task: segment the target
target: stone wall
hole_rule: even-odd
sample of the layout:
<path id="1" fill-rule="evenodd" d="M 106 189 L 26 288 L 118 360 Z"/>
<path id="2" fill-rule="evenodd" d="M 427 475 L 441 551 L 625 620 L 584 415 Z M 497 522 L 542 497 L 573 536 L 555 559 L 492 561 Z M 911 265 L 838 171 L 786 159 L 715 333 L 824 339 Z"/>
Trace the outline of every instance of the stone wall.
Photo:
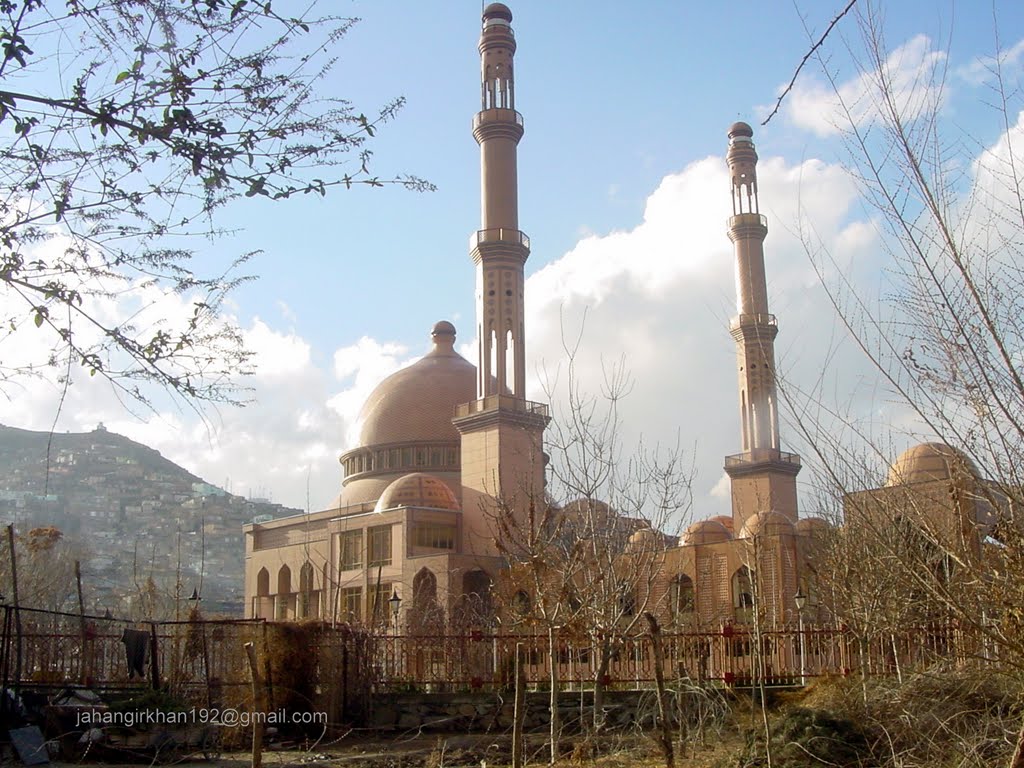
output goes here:
<path id="1" fill-rule="evenodd" d="M 375 727 L 402 731 L 415 730 L 442 732 L 480 732 L 509 730 L 512 726 L 514 693 L 465 693 L 426 693 L 376 694 L 371 697 L 370 725 Z M 654 691 L 606 691 L 604 707 L 607 726 L 613 729 L 652 727 L 657 704 Z M 592 716 L 593 694 L 589 691 L 579 692 L 562 692 L 559 696 L 559 709 L 564 729 L 571 732 L 579 730 L 581 715 L 589 722 Z M 550 694 L 545 691 L 527 693 L 524 729 L 528 731 L 542 731 L 548 727 Z"/>

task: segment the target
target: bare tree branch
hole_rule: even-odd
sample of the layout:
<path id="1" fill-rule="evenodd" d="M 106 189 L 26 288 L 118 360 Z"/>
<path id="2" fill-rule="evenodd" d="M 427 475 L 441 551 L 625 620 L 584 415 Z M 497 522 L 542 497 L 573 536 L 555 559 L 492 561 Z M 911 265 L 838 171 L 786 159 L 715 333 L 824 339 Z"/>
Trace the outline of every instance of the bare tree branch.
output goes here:
<path id="1" fill-rule="evenodd" d="M 846 6 L 831 22 L 823 34 L 804 56 L 798 65 L 789 83 L 780 95 L 772 112 L 760 123 L 763 127 L 779 112 L 783 101 L 793 88 L 800 73 L 806 64 L 825 41 L 838 22 L 852 10 L 858 0 L 850 0 Z"/>

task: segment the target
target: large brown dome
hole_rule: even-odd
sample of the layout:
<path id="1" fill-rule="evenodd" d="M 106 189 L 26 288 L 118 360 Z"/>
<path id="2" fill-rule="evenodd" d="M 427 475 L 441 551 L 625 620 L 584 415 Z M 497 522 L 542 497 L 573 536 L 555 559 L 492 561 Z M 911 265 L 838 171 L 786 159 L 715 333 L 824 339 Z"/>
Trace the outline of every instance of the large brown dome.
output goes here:
<path id="1" fill-rule="evenodd" d="M 460 435 L 452 423 L 455 406 L 473 400 L 475 396 L 475 367 L 454 350 L 455 330 L 451 323 L 443 321 L 435 324 L 432 334 L 434 348 L 417 362 L 389 376 L 370 394 L 359 414 L 359 446 L 366 447 L 395 443 L 458 440 Z"/>
<path id="2" fill-rule="evenodd" d="M 913 446 L 901 454 L 891 466 L 886 485 L 893 486 L 938 480 L 942 481 L 966 474 L 973 478 L 978 476 L 977 467 L 966 453 L 940 442 L 928 442 Z"/>

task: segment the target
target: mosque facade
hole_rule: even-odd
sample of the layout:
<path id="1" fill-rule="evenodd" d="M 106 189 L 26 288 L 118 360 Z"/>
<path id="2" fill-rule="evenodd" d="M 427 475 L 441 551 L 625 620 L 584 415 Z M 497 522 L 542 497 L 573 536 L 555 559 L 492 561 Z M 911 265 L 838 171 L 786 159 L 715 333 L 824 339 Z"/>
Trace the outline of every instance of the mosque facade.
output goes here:
<path id="1" fill-rule="evenodd" d="M 516 45 L 510 9 L 499 2 L 484 9 L 479 50 L 481 58 L 481 109 L 473 119 L 473 134 L 481 150 L 481 224 L 470 240 L 470 257 L 476 271 L 476 365 L 455 352 L 456 329 L 444 320 L 432 326 L 430 350 L 422 359 L 385 379 L 368 398 L 360 411 L 358 446 L 342 454 L 343 482 L 339 498 L 326 510 L 245 526 L 245 615 L 280 621 L 313 619 L 336 623 L 390 622 L 388 600 L 401 599 L 403 622 L 424 626 L 471 622 L 495 610 L 492 587 L 506 566 L 494 537 L 494 521 L 499 505 L 519 515 L 545 497 L 544 431 L 549 419 L 547 406 L 525 398 L 524 265 L 530 253 L 530 239 L 519 229 L 516 154 L 525 124 L 515 105 L 514 60 Z M 759 208 L 756 153 L 751 126 L 740 122 L 729 128 L 727 153 L 733 208 L 726 230 L 734 248 L 738 310 L 730 329 L 736 350 L 741 451 L 724 459 L 731 486 L 732 514 L 694 523 L 665 549 L 659 574 L 652 583 L 649 603 L 676 629 L 750 623 L 755 600 L 768 626 L 795 621 L 798 592 L 820 612 L 811 560 L 816 536 L 830 527 L 823 519 L 799 515 L 797 484 L 801 458 L 781 448 L 774 347 L 779 325 L 769 306 L 763 250 L 769 222 Z M 865 493 L 856 503 L 875 509 L 909 480 L 940 484 L 959 470 L 945 448 L 915 447 L 898 461 L 892 488 Z"/>

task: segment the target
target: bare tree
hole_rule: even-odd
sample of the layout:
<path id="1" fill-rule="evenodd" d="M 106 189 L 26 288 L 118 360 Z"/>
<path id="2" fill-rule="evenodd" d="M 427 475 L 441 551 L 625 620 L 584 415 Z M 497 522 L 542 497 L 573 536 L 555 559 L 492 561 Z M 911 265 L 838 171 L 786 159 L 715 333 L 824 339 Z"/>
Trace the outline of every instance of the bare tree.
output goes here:
<path id="1" fill-rule="evenodd" d="M 549 704 L 549 758 L 552 766 L 559 760 L 561 727 L 558 698 L 561 682 L 559 676 L 559 642 L 567 630 L 572 631 L 581 609 L 577 593 L 581 568 L 580 551 L 566 535 L 563 512 L 545 499 L 530 499 L 525 517 L 511 504 L 500 499 L 495 511 L 495 541 L 499 554 L 507 561 L 509 568 L 498 580 L 496 587 L 502 603 L 508 607 L 503 616 L 506 625 L 512 628 L 542 629 L 547 637 Z M 517 656 L 517 672 L 520 661 Z"/>
<path id="2" fill-rule="evenodd" d="M 840 432 L 834 419 L 824 426 L 806 418 L 806 409 L 797 408 L 800 425 L 819 455 L 829 486 L 844 497 L 850 534 L 835 565 L 861 560 L 850 572 L 871 573 L 898 584 L 904 600 L 910 595 L 921 613 L 947 617 L 985 639 L 1004 668 L 1024 680 L 1021 604 L 1024 600 L 1024 416 L 1024 162 L 1020 121 L 1024 100 L 1016 75 L 1007 71 L 1007 52 L 1001 47 L 996 17 L 993 54 L 978 65 L 987 92 L 973 110 L 984 140 L 961 134 L 942 114 L 949 94 L 950 59 L 946 51 L 926 58 L 908 78 L 887 40 L 880 6 L 864 2 L 855 9 L 861 39 L 849 43 L 857 58 L 855 95 L 824 58 L 821 69 L 830 82 L 847 154 L 844 159 L 882 231 L 881 243 L 890 259 L 894 291 L 889 302 L 874 304 L 836 266 L 826 245 L 806 234 L 806 244 L 834 306 L 858 346 L 885 383 L 889 395 L 918 426 L 918 435 L 937 443 L 935 462 L 945 463 L 945 471 L 906 479 L 890 474 L 885 487 L 874 494 L 850 494 L 865 488 L 865 478 L 879 474 L 868 466 L 892 458 L 889 440 L 848 421 Z M 899 617 L 879 594 L 872 597 L 866 577 L 835 599 L 877 632 Z"/>
<path id="3" fill-rule="evenodd" d="M 401 99 L 389 102 L 368 118 L 341 97 L 323 94 L 324 78 L 334 61 L 332 50 L 355 20 L 317 13 L 313 2 L 294 17 L 280 14 L 276 4 L 243 0 L 68 0 L 10 0 L 0 3 L 0 123 L 7 129 L 0 147 L 0 289 L 5 304 L 0 342 L 8 345 L 0 369 L 0 392 L 30 375 L 56 370 L 66 382 L 76 369 L 108 378 L 123 395 L 145 404 L 148 396 L 142 384 L 149 381 L 190 402 L 240 399 L 236 375 L 250 369 L 237 329 L 220 314 L 225 295 L 243 278 L 236 270 L 246 254 L 225 270 L 202 275 L 191 262 L 193 244 L 219 235 L 218 218 L 226 205 L 244 197 L 286 198 L 299 193 L 324 194 L 329 187 L 396 182 L 421 190 L 429 185 L 410 177 L 382 180 L 371 173 L 366 140 L 401 107 Z M 158 293 L 184 297 L 180 318 L 146 311 Z M 144 292 L 128 318 L 112 318 L 103 302 Z M 33 344 L 13 341 L 34 334 Z"/>
<path id="4" fill-rule="evenodd" d="M 577 592 L 579 624 L 588 637 L 597 662 L 592 664 L 594 695 L 593 727 L 598 731 L 604 726 L 603 701 L 609 668 L 625 637 L 643 634 L 642 615 L 659 598 L 657 587 L 666 549 L 676 541 L 672 533 L 681 529 L 690 514 L 692 470 L 678 444 L 667 449 L 646 446 L 642 441 L 631 451 L 623 446 L 619 405 L 632 389 L 624 360 L 606 368 L 601 394 L 587 395 L 576 368 L 580 347 L 579 338 L 574 346 L 566 345 L 567 359 L 563 414 L 554 418 L 546 437 L 551 459 L 550 495 L 570 501 L 560 503 L 560 532 L 575 564 L 572 582 Z"/>

